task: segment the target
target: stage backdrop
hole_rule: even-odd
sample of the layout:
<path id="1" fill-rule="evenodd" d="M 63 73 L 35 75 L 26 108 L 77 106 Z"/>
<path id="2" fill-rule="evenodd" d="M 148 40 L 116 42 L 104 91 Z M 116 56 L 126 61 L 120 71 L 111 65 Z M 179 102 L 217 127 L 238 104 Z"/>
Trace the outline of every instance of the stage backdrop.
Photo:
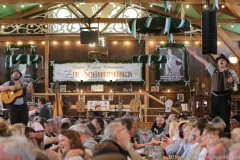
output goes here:
<path id="1" fill-rule="evenodd" d="M 93 63 L 66 63 L 62 64 L 54 64 L 54 72 L 53 80 L 56 81 L 56 80 L 61 81 L 111 81 L 109 80 L 116 81 L 142 81 L 142 70 L 141 66 L 138 65 L 138 63 L 97 63 L 99 64 Z"/>

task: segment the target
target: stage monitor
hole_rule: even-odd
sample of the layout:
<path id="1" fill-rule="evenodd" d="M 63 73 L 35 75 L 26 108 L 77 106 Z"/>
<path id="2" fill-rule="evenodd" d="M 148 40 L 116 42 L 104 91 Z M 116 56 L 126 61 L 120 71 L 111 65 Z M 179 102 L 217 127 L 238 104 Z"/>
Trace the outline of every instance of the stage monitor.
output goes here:
<path id="1" fill-rule="evenodd" d="M 81 30 L 80 35 L 81 44 L 85 44 L 94 43 L 98 44 L 98 35 L 99 35 L 98 31 L 82 31 Z"/>

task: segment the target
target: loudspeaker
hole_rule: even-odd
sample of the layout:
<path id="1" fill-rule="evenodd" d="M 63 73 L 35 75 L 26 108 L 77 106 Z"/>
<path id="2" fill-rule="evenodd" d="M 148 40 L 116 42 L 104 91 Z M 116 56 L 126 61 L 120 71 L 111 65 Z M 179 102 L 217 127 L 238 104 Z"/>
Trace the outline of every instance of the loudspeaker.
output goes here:
<path id="1" fill-rule="evenodd" d="M 216 15 L 216 11 L 212 11 L 206 10 L 204 11 L 202 11 L 202 54 L 209 54 L 209 53 L 213 54 L 217 54 L 217 24 Z"/>
<path id="2" fill-rule="evenodd" d="M 209 32 L 210 46 L 209 50 L 211 54 L 217 54 L 217 24 L 216 11 L 209 11 Z"/>
<path id="3" fill-rule="evenodd" d="M 209 12 L 207 11 L 202 11 L 202 52 L 203 56 L 205 54 L 209 54 Z"/>
<path id="4" fill-rule="evenodd" d="M 98 44 L 98 35 L 99 35 L 98 31 L 81 31 L 80 34 L 80 38 L 81 44 L 85 44 L 94 43 Z"/>

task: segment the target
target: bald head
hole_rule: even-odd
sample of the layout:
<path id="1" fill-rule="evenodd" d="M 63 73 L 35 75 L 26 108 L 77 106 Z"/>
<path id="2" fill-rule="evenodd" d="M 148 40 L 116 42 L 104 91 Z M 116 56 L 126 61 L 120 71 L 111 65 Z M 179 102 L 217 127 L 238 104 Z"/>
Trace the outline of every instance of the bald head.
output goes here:
<path id="1" fill-rule="evenodd" d="M 170 114 L 168 118 L 169 123 L 170 123 L 177 120 L 176 115 L 177 114 Z"/>

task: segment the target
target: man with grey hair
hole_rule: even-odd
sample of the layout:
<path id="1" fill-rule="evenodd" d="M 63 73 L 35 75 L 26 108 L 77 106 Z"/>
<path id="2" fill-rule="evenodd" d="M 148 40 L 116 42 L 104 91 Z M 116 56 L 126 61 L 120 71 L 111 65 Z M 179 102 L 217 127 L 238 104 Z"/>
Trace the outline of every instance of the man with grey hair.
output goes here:
<path id="1" fill-rule="evenodd" d="M 130 138 L 134 137 L 135 132 L 134 131 L 133 120 L 132 122 L 131 118 L 120 118 L 122 119 L 118 119 L 121 121 L 122 125 L 126 126 L 127 129 L 129 133 L 130 137 Z M 132 144 L 130 141 L 129 146 L 128 150 L 127 150 L 131 157 L 131 158 L 135 160 L 135 159 L 138 160 L 142 160 L 142 157 L 134 150 L 133 145 L 136 143 Z"/>
<path id="2" fill-rule="evenodd" d="M 109 144 L 109 146 L 114 146 L 114 148 L 116 148 L 118 152 L 125 156 L 126 158 L 131 159 L 131 157 L 127 150 L 130 148 L 130 136 L 128 131 L 126 127 L 122 125 L 123 124 L 119 121 L 111 121 L 106 127 L 104 131 L 104 135 L 105 139 L 101 141 L 101 144 Z"/>
<path id="3" fill-rule="evenodd" d="M 188 143 L 192 144 L 191 145 L 189 148 L 188 154 L 186 154 L 186 158 L 185 156 L 184 160 L 197 160 L 198 158 L 198 156 L 197 156 L 200 152 L 201 151 L 200 146 L 198 142 L 199 142 L 201 137 L 200 134 L 200 130 L 197 128 L 193 128 L 190 133 L 189 137 L 188 138 Z"/>
<path id="4" fill-rule="evenodd" d="M 91 137 L 91 133 L 88 127 L 84 124 L 77 124 L 72 126 L 71 125 L 70 129 L 73 130 L 77 131 L 79 134 L 81 140 L 83 144 L 83 146 L 89 149 L 93 152 L 95 147 L 98 143 L 92 138 L 94 137 Z"/>
<path id="5" fill-rule="evenodd" d="M 231 131 L 236 128 L 238 128 L 239 125 L 237 120 L 235 119 L 230 119 L 230 131 Z"/>
<path id="6" fill-rule="evenodd" d="M 54 117 L 56 118 L 53 118 L 46 121 L 49 121 L 49 123 L 52 128 L 53 132 L 51 134 L 54 136 L 58 136 L 59 132 L 60 132 L 61 124 L 59 117 Z"/>
<path id="7" fill-rule="evenodd" d="M 223 130 L 224 130 L 224 129 L 226 126 L 226 124 L 223 120 L 223 119 L 217 116 L 216 118 L 215 116 L 214 120 L 213 118 L 211 122 L 213 127 L 215 128 L 219 128 Z"/>
<path id="8" fill-rule="evenodd" d="M 165 120 L 163 115 L 158 115 L 154 121 L 151 127 L 151 131 L 155 133 L 155 134 L 159 134 L 163 131 L 166 124 L 165 125 Z"/>
<path id="9" fill-rule="evenodd" d="M 211 160 L 214 159 L 220 160 L 224 160 L 228 159 L 229 150 L 232 144 L 232 141 L 230 139 L 226 138 L 221 138 L 219 139 L 214 139 L 209 142 L 208 149 L 208 155 Z"/>
<path id="10" fill-rule="evenodd" d="M 230 151 L 228 156 L 228 160 L 235 160 L 240 159 L 240 143 L 236 143 L 234 144 L 230 147 Z"/>
<path id="11" fill-rule="evenodd" d="M 13 136 L 11 137 L 7 137 L 1 138 L 0 136 L 0 160 L 10 160 L 14 159 L 21 160 L 35 160 L 35 156 L 33 150 L 34 152 L 32 145 L 28 142 L 26 138 L 18 136 L 13 137 Z"/>

